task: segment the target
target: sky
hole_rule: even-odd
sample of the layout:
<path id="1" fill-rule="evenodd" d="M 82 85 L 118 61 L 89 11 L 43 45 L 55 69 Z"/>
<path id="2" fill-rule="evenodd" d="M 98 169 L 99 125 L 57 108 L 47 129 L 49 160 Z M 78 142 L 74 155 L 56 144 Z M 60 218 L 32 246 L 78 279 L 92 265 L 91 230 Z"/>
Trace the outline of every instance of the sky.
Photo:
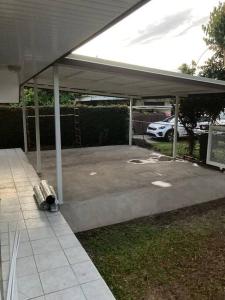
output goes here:
<path id="1" fill-rule="evenodd" d="M 213 8 L 218 5 L 219 0 L 152 0 L 132 14 L 74 52 L 75 53 L 95 57 L 155 68 L 173 71 L 177 71 L 179 66 L 184 62 L 190 64 L 193 58 L 197 62 L 200 67 L 204 62 L 211 54 L 203 40 L 204 34 L 202 28 L 202 24 L 206 24 L 209 19 L 209 15 Z"/>

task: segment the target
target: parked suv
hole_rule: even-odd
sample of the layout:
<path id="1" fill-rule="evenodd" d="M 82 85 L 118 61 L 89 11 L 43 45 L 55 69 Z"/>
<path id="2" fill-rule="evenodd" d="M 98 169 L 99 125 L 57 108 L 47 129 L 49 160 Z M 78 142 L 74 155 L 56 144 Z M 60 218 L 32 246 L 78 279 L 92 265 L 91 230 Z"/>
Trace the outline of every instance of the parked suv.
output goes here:
<path id="1" fill-rule="evenodd" d="M 210 123 L 210 121 L 208 117 L 202 117 L 200 121 L 197 125 L 194 131 L 195 133 L 195 134 L 199 135 L 203 133 L 208 132 Z M 219 116 L 216 120 L 214 124 L 217 125 L 225 125 L 225 113 L 223 112 L 221 112 Z"/>
<path id="2" fill-rule="evenodd" d="M 170 117 L 165 119 L 165 120 L 157 122 L 151 123 L 148 125 L 146 133 L 150 136 L 154 137 L 155 138 L 162 138 L 166 140 L 167 141 L 172 141 L 173 137 L 174 126 L 175 120 L 174 116 L 172 116 Z M 184 127 L 178 119 L 178 137 L 183 137 L 187 136 L 187 133 Z"/>
<path id="3" fill-rule="evenodd" d="M 170 117 L 165 119 L 165 120 L 152 123 L 148 125 L 146 133 L 151 137 L 164 139 L 167 141 L 172 141 L 173 139 L 173 135 L 175 119 L 173 115 Z M 206 116 L 200 119 L 194 131 L 195 134 L 199 135 L 208 131 L 210 123 L 209 118 Z M 187 132 L 184 127 L 178 119 L 178 138 L 181 137 L 185 137 L 187 136 Z M 218 118 L 215 122 L 215 125 L 225 125 L 225 113 L 221 112 L 221 113 Z"/>

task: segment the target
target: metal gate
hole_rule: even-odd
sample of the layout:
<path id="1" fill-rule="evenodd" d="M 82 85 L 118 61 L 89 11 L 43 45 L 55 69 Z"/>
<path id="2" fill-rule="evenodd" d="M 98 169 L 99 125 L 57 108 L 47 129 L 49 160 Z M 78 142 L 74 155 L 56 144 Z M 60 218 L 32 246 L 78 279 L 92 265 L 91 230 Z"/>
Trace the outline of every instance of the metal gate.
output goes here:
<path id="1" fill-rule="evenodd" d="M 207 164 L 219 167 L 221 169 L 225 169 L 225 126 L 219 125 L 211 125 L 209 128 L 208 144 L 207 153 Z"/>

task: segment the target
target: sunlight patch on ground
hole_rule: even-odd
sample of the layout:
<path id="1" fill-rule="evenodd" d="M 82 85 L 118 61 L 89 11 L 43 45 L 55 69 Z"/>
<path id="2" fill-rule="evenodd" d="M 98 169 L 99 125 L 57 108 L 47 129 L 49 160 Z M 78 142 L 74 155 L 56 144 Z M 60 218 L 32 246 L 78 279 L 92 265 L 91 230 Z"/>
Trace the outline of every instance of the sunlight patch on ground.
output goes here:
<path id="1" fill-rule="evenodd" d="M 151 183 L 156 186 L 162 187 L 166 188 L 164 187 L 171 187 L 172 185 L 170 183 L 162 181 L 155 181 Z"/>

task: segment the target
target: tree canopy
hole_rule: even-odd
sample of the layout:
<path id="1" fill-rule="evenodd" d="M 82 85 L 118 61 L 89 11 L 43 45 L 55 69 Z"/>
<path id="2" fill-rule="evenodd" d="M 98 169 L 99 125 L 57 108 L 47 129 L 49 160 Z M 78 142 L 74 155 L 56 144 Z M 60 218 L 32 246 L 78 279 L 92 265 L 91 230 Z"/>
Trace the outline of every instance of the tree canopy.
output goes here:
<path id="1" fill-rule="evenodd" d="M 220 2 L 218 6 L 214 8 L 210 14 L 210 18 L 208 24 L 202 26 L 205 36 L 204 40 L 209 48 L 215 52 L 212 57 L 207 60 L 204 65 L 200 67 L 199 76 L 223 80 L 225 80 L 224 54 L 225 46 L 225 4 Z M 180 112 L 179 117 L 189 136 L 189 154 L 192 155 L 195 142 L 194 133 L 194 129 L 201 117 L 206 116 L 213 122 L 217 119 L 221 111 L 224 111 L 225 105 L 225 94 L 211 94 L 207 95 L 193 95 L 188 97 L 188 99 L 182 99 L 180 105 Z M 192 60 L 191 66 L 185 63 L 180 66 L 179 69 L 182 73 L 193 75 L 197 72 L 197 64 Z"/>
<path id="2" fill-rule="evenodd" d="M 224 58 L 224 54 L 219 50 L 215 52 L 212 57 L 207 60 L 204 65 L 200 67 L 200 70 L 199 75 L 203 77 L 214 78 L 214 79 L 225 80 L 225 75 Z"/>
<path id="3" fill-rule="evenodd" d="M 53 105 L 53 90 L 43 89 L 39 89 L 38 91 L 39 105 L 49 105 L 49 106 Z M 80 95 L 76 93 L 64 91 L 60 91 L 60 104 L 62 105 L 66 105 L 73 104 L 75 100 L 75 99 L 80 97 Z M 34 105 L 34 89 L 32 88 L 24 88 L 24 94 L 25 104 L 29 106 Z"/>
<path id="4" fill-rule="evenodd" d="M 187 63 L 183 63 L 178 69 L 182 72 L 181 73 L 192 75 L 194 75 L 195 74 L 197 69 L 197 65 L 195 61 L 193 60 L 192 59 L 191 65 L 188 65 Z"/>
<path id="5" fill-rule="evenodd" d="M 215 6 L 213 10 L 210 14 L 210 18 L 209 21 L 207 25 L 203 25 L 202 27 L 205 34 L 205 38 L 204 39 L 206 43 L 210 48 L 211 49 L 215 51 L 222 51 L 224 54 L 225 44 L 225 3 L 219 2 L 219 4 L 216 8 Z"/>
<path id="6" fill-rule="evenodd" d="M 204 40 L 209 48 L 214 52 L 211 58 L 208 59 L 204 64 L 204 65 L 199 67 L 200 71 L 198 75 L 205 77 L 223 80 L 225 80 L 225 66 L 224 62 L 225 50 L 225 3 L 219 2 L 218 6 L 214 7 L 213 11 L 210 13 L 210 17 L 208 23 L 202 26 L 203 30 L 205 34 Z M 195 63 L 193 67 L 193 60 L 190 66 L 184 62 L 178 69 L 182 72 L 188 74 L 194 75 L 197 70 L 197 66 Z"/>

